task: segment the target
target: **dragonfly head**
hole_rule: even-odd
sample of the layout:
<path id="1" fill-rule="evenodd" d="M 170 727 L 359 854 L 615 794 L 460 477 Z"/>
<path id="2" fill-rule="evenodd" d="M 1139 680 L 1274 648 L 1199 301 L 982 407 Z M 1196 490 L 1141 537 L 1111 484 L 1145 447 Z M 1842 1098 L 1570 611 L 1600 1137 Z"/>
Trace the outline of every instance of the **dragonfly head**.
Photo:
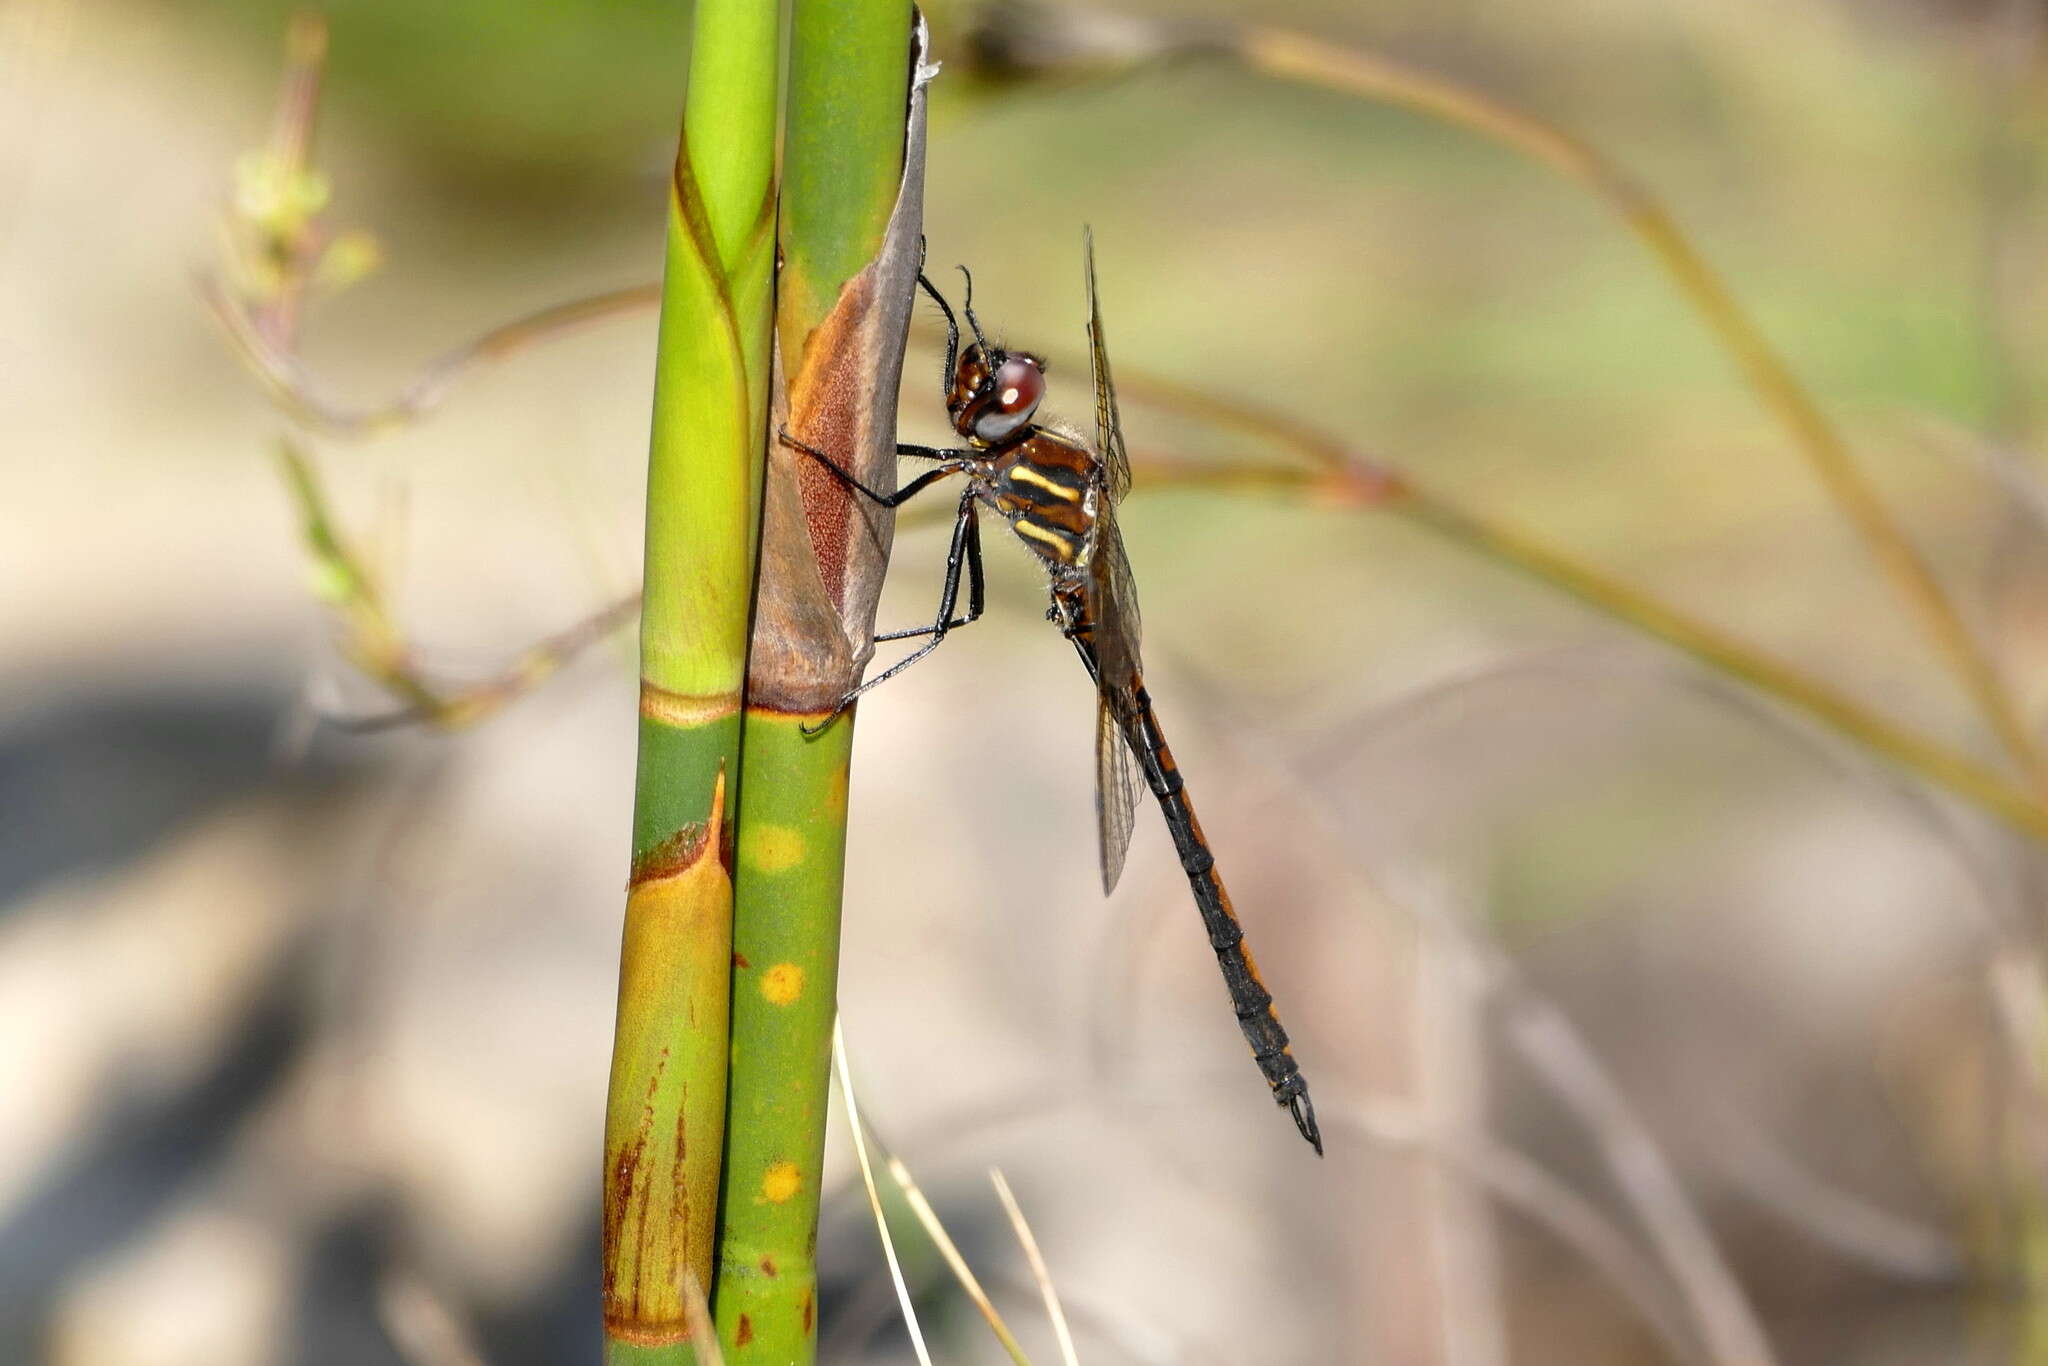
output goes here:
<path id="1" fill-rule="evenodd" d="M 1026 352 L 1006 352 L 977 341 L 964 349 L 957 361 L 947 401 L 948 411 L 957 430 L 964 436 L 987 445 L 1005 441 L 1030 422 L 1045 392 L 1045 362 Z"/>

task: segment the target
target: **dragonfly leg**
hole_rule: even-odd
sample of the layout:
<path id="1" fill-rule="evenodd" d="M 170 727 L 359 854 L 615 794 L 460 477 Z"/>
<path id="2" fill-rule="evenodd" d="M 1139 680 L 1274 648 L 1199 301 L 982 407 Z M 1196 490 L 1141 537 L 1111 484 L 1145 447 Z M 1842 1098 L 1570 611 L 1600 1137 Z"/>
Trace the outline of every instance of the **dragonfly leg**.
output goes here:
<path id="1" fill-rule="evenodd" d="M 959 347 L 960 330 L 955 315 L 945 299 L 923 272 L 921 258 L 918 284 L 937 305 L 944 316 L 948 332 L 948 339 L 944 355 L 941 383 L 941 394 L 949 392 L 953 382 Z"/>
<path id="2" fill-rule="evenodd" d="M 939 468 L 926 472 L 892 494 L 883 494 L 868 487 L 843 468 L 827 453 L 797 439 L 784 428 L 777 434 L 784 443 L 816 460 L 844 484 L 881 506 L 896 508 L 938 481 L 971 468 L 974 462 L 970 451 L 942 451 L 923 447 L 899 448 L 899 454 L 908 454 L 943 461 Z"/>
<path id="3" fill-rule="evenodd" d="M 831 714 L 814 726 L 801 727 L 806 735 L 818 735 L 860 696 L 897 675 L 935 650 L 951 630 L 980 616 L 983 608 L 983 570 L 975 492 L 970 488 L 960 499 L 937 615 L 931 627 L 877 639 L 904 638 L 919 634 L 929 634 L 930 639 L 904 658 L 844 694 Z M 969 578 L 969 611 L 961 620 L 954 620 L 963 570 Z"/>
<path id="4" fill-rule="evenodd" d="M 965 566 L 968 582 L 968 603 L 965 613 L 945 624 L 944 630 L 957 629 L 978 619 L 985 610 L 985 581 L 980 539 L 978 517 L 970 517 L 968 521 Z M 943 634 L 938 624 L 879 634 L 873 638 L 880 642 Z"/>
<path id="5" fill-rule="evenodd" d="M 975 461 L 978 453 L 968 448 L 937 448 L 911 443 L 899 443 L 895 452 L 901 456 L 940 461 Z"/>

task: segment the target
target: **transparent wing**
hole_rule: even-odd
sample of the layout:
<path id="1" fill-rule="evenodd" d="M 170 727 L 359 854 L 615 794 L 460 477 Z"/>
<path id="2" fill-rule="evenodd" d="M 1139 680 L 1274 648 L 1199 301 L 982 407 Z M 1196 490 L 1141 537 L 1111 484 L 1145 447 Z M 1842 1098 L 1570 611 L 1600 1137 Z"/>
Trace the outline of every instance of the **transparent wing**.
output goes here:
<path id="1" fill-rule="evenodd" d="M 1133 829 L 1138 796 L 1143 784 L 1136 757 L 1125 739 L 1115 708 L 1107 696 L 1102 697 L 1098 710 L 1096 744 L 1098 817 L 1102 882 L 1105 895 L 1113 891 L 1123 870 Z"/>
<path id="2" fill-rule="evenodd" d="M 1084 251 L 1089 312 L 1088 328 L 1092 371 L 1096 395 L 1096 451 L 1110 501 L 1119 501 L 1127 494 L 1132 479 L 1121 426 L 1117 400 L 1104 340 L 1093 252 L 1092 229 L 1084 229 Z"/>
<path id="3" fill-rule="evenodd" d="M 1111 506 L 1098 509 L 1095 542 L 1090 556 L 1087 594 L 1090 648 L 1096 671 L 1099 698 L 1096 755 L 1101 868 L 1105 892 L 1113 890 L 1124 866 L 1140 792 L 1145 786 L 1138 757 L 1127 735 L 1140 727 L 1140 620 L 1129 564 Z"/>

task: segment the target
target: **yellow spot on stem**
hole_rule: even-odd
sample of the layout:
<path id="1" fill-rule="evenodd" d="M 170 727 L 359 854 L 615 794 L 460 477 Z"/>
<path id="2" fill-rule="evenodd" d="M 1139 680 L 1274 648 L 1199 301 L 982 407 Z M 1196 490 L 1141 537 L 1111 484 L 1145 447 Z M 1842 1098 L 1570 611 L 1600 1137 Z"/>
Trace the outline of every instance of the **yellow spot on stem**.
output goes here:
<path id="1" fill-rule="evenodd" d="M 763 1198 L 770 1203 L 779 1204 L 786 1202 L 798 1193 L 802 1184 L 801 1173 L 793 1162 L 781 1161 L 771 1164 L 762 1177 L 761 1190 Z"/>
<path id="2" fill-rule="evenodd" d="M 743 862 L 762 872 L 776 873 L 788 870 L 800 863 L 808 850 L 802 833 L 793 827 L 767 823 L 752 823 L 743 826 L 740 841 L 740 854 Z"/>
<path id="3" fill-rule="evenodd" d="M 804 969 L 791 961 L 772 965 L 763 972 L 760 982 L 761 994 L 772 1004 L 783 1006 L 791 1004 L 801 997 L 804 987 Z"/>

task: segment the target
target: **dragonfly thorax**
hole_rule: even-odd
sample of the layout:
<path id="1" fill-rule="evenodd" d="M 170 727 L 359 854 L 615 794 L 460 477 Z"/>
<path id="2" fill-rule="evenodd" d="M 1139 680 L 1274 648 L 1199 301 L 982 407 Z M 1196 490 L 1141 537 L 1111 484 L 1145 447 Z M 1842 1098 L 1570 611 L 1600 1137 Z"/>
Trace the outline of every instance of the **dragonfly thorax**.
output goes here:
<path id="1" fill-rule="evenodd" d="M 1096 543 L 1100 505 L 1100 477 L 1095 456 L 1081 441 L 1048 428 L 1035 426 L 989 463 L 985 496 L 1027 546 L 1054 570 L 1085 568 Z"/>

